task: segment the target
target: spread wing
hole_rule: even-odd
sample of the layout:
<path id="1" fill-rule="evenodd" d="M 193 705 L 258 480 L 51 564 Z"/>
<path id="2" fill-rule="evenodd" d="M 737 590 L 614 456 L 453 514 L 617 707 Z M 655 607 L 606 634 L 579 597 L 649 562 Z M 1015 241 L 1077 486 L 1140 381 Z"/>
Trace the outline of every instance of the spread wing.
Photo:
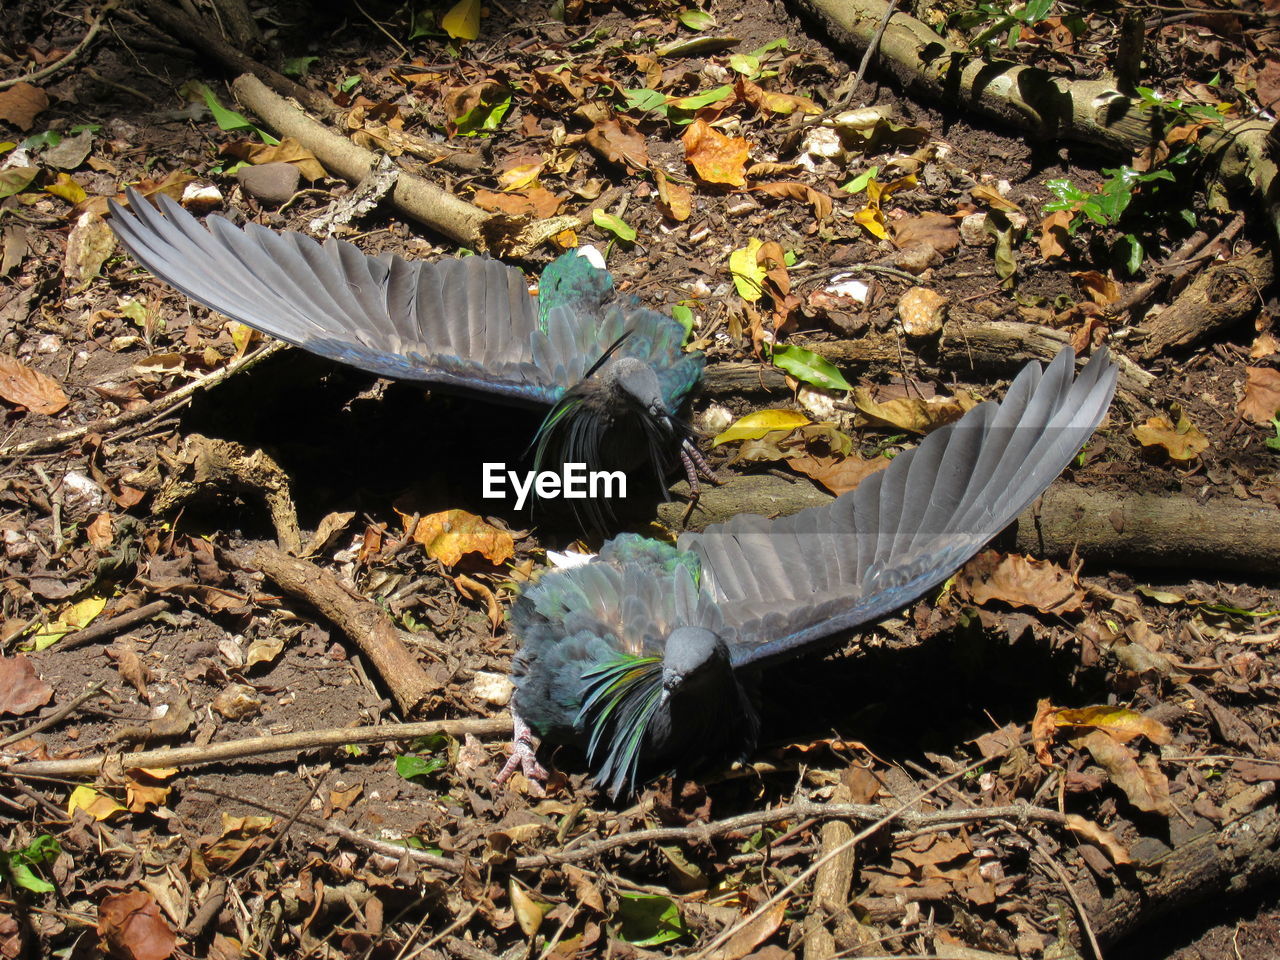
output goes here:
<path id="1" fill-rule="evenodd" d="M 482 256 L 409 263 L 396 256 L 367 257 L 350 243 L 331 239 L 322 244 L 297 232 L 277 232 L 253 223 L 240 229 L 221 216 L 208 216 L 204 226 L 170 198 L 159 196 L 159 211 L 132 190 L 128 194 L 130 212 L 112 202 L 110 223 L 126 248 L 148 270 L 194 300 L 258 330 L 318 354 L 382 376 L 431 382 L 465 392 L 487 393 L 535 404 L 553 404 L 620 335 L 626 324 L 623 316 L 602 324 L 592 310 L 556 307 L 540 312 L 521 270 Z"/>
<path id="2" fill-rule="evenodd" d="M 774 521 L 746 515 L 680 538 L 678 546 L 700 557 L 702 590 L 714 599 L 725 621 L 735 668 L 792 654 L 832 634 L 896 610 L 946 578 L 1037 498 L 1078 452 L 1104 416 L 1115 390 L 1116 368 L 1100 350 L 1076 378 L 1073 351 L 1065 348 L 1043 373 L 1035 362 L 1020 371 L 1003 402 L 980 404 L 955 423 L 932 432 L 916 449 L 897 456 L 890 466 L 831 503 Z"/>

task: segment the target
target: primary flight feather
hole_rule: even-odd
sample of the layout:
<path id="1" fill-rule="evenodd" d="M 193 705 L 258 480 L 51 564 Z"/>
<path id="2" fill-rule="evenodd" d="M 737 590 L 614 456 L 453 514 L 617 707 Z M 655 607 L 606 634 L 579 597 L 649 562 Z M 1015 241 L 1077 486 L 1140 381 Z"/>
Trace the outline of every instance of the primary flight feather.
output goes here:
<path id="1" fill-rule="evenodd" d="M 513 665 L 516 747 L 500 781 L 520 764 L 531 777 L 541 773 L 532 752 L 532 736 L 583 746 L 595 779 L 616 795 L 664 771 L 691 774 L 750 755 L 760 727 L 754 700 L 763 665 L 812 650 L 840 632 L 900 609 L 949 576 L 1038 497 L 1079 451 L 1104 416 L 1114 393 L 1117 369 L 1100 350 L 1076 377 L 1073 353 L 1068 347 L 1044 371 L 1034 362 L 1019 372 L 1002 403 L 983 402 L 829 504 L 775 520 L 749 515 L 680 536 L 675 547 L 628 534 L 608 542 L 593 562 L 544 575 L 516 600 L 510 623 L 521 644 Z"/>
<path id="2" fill-rule="evenodd" d="M 683 351 L 684 330 L 677 321 L 615 291 L 611 276 L 574 252 L 562 255 L 543 271 L 537 296 L 530 293 L 522 271 L 482 255 L 412 263 L 393 255 L 369 257 L 348 242 L 331 239 L 323 243 L 296 232 L 277 232 L 251 222 L 241 229 L 222 216 L 208 216 L 203 226 L 177 203 L 161 194 L 156 208 L 130 189 L 128 210 L 112 201 L 110 224 L 138 263 L 195 301 L 260 331 L 320 355 L 385 377 L 421 381 L 455 393 L 481 395 L 510 403 L 551 408 L 536 439 L 538 464 L 585 463 L 588 469 L 629 469 L 648 459 L 661 471 L 678 454 L 696 491 L 698 474 L 710 474 L 677 415 L 682 402 L 701 377 L 703 355 Z"/>

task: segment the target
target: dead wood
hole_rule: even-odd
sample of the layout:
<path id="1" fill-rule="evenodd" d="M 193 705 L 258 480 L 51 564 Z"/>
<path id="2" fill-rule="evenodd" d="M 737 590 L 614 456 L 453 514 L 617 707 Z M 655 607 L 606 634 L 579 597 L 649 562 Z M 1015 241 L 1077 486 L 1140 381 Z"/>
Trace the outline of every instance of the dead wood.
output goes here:
<path id="1" fill-rule="evenodd" d="M 173 513 L 190 501 L 210 493 L 233 489 L 250 491 L 261 497 L 266 504 L 280 545 L 287 553 L 301 553 L 302 540 L 288 476 L 278 464 L 262 450 L 250 451 L 235 442 L 191 434 L 185 438 L 182 450 L 176 455 L 163 455 L 172 471 L 157 495 L 152 508 L 155 514 Z"/>
<path id="2" fill-rule="evenodd" d="M 436 687 L 410 649 L 419 639 L 400 631 L 384 611 L 334 574 L 313 564 L 266 545 L 259 545 L 232 554 L 232 559 L 244 569 L 261 571 L 287 593 L 307 601 L 342 630 L 367 657 L 390 691 L 403 715 L 412 716 Z"/>
<path id="3" fill-rule="evenodd" d="M 1227 570 L 1259 574 L 1280 572 L 1280 526 L 1276 508 L 1262 503 L 1221 499 L 1204 502 L 1182 494 L 1145 495 L 1104 491 L 1060 481 L 1053 484 L 1041 499 L 1017 519 L 1012 528 L 1013 545 L 1018 551 L 1042 557 L 1067 558 L 1074 554 L 1100 566 Z M 781 517 L 834 499 L 803 478 L 792 483 L 771 474 L 735 477 L 723 485 L 703 490 L 688 527 L 697 530 L 743 512 Z M 658 506 L 658 519 L 669 527 L 678 528 L 686 505 L 675 500 Z M 688 494 L 684 483 L 672 488 L 678 498 Z"/>
<path id="4" fill-rule="evenodd" d="M 1211 265 L 1197 276 L 1168 307 L 1146 320 L 1140 327 L 1148 336 L 1142 347 L 1142 357 L 1151 359 L 1171 351 L 1195 346 L 1244 319 L 1257 315 L 1264 301 L 1263 291 L 1276 278 L 1275 258 L 1266 250 L 1257 250 L 1240 258 Z"/>
<path id="5" fill-rule="evenodd" d="M 327 170 L 350 182 L 359 182 L 376 167 L 377 156 L 321 123 L 310 118 L 273 91 L 254 74 L 246 73 L 233 80 L 232 89 L 239 101 L 282 137 L 292 137 L 313 154 Z M 486 244 L 481 228 L 489 218 L 488 213 L 421 178 L 401 169 L 391 194 L 392 201 L 399 211 L 463 246 L 484 250 Z"/>
<path id="6" fill-rule="evenodd" d="M 512 727 L 510 717 L 504 715 L 495 718 L 429 721 L 303 731 L 194 746 L 155 749 L 128 753 L 112 753 L 57 760 L 18 762 L 5 768 L 8 773 L 22 777 L 89 777 L 139 768 L 172 767 L 182 768 L 346 745 L 379 743 L 444 734 L 460 738 L 469 735 L 484 738 L 509 737 Z"/>
<path id="7" fill-rule="evenodd" d="M 1070 340 L 1068 331 L 1017 321 L 952 321 L 947 324 L 940 339 L 933 343 L 908 345 L 895 333 L 872 333 L 860 339 L 804 343 L 806 347 L 857 376 L 905 373 L 928 378 L 970 377 L 993 378 L 1014 376 L 1029 361 L 1049 362 Z M 703 378 L 701 390 L 709 396 L 731 396 L 769 392 L 789 392 L 782 370 L 745 362 L 711 363 Z M 1155 378 L 1123 355 L 1113 354 L 1120 368 L 1119 390 L 1141 400 L 1148 396 Z"/>
<path id="8" fill-rule="evenodd" d="M 252 59 L 223 40 L 218 30 L 211 24 L 197 21 L 164 0 L 143 0 L 142 8 L 146 15 L 167 33 L 177 38 L 192 48 L 205 54 L 236 74 L 250 74 L 284 95 L 295 99 L 309 110 L 323 116 L 335 116 L 339 109 L 331 99 L 298 83 L 270 68 Z"/>

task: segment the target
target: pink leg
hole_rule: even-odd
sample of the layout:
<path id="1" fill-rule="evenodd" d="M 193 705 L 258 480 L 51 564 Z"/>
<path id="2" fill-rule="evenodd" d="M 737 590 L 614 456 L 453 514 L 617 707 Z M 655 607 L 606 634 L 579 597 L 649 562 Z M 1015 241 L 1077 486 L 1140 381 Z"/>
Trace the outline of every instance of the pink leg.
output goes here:
<path id="1" fill-rule="evenodd" d="M 530 728 L 513 708 L 513 737 L 512 752 L 506 763 L 495 779 L 494 787 L 503 785 L 515 771 L 519 767 L 526 778 L 533 783 L 541 785 L 549 775 L 536 758 L 534 736 Z"/>

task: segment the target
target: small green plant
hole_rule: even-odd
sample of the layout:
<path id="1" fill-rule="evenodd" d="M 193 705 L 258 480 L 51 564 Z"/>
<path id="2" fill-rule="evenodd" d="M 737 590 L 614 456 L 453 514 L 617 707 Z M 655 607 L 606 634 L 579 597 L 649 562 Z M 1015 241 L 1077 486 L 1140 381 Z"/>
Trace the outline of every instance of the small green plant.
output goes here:
<path id="1" fill-rule="evenodd" d="M 39 875 L 33 868 L 45 863 L 53 861 L 61 851 L 61 847 L 52 835 L 40 835 L 25 847 L 17 850 L 0 853 L 0 878 L 7 880 L 14 886 L 36 893 L 49 893 L 55 890 L 54 885 Z"/>
<path id="2" fill-rule="evenodd" d="M 1280 418 L 1273 417 L 1270 423 L 1276 436 L 1266 438 L 1264 442 L 1267 447 L 1280 453 Z"/>

